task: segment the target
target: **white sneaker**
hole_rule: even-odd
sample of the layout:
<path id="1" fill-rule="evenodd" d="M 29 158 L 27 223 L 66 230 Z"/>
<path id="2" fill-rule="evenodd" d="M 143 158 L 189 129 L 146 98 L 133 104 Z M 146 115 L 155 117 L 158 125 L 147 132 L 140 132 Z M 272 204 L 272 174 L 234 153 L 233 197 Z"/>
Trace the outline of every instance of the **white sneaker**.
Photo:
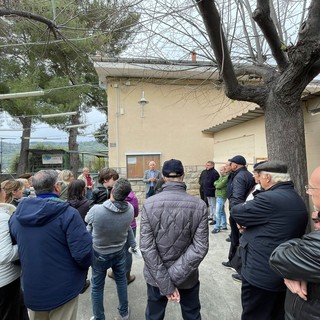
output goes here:
<path id="1" fill-rule="evenodd" d="M 128 250 L 128 252 L 132 254 L 137 258 L 141 259 L 142 258 L 142 254 L 140 249 L 138 248 L 140 247 L 136 247 L 134 248 L 130 247 Z"/>

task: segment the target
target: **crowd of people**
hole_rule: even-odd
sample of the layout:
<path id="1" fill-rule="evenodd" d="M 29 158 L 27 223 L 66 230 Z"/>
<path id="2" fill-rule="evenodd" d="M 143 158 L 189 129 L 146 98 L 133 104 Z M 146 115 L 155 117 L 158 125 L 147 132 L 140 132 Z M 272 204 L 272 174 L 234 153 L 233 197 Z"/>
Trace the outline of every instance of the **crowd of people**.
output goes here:
<path id="1" fill-rule="evenodd" d="M 208 161 L 199 178 L 200 198 L 188 194 L 184 183 L 185 171 L 181 161 L 174 159 L 164 161 L 161 172 L 157 170 L 155 162 L 151 160 L 143 178 L 146 197 L 141 208 L 140 235 L 140 250 L 136 241 L 137 219 L 139 212 L 138 200 L 128 180 L 120 177 L 116 169 L 104 168 L 100 171 L 96 186 L 87 167 L 76 180 L 71 171 L 42 170 L 32 175 L 26 174 L 18 178 L 4 181 L 0 184 L 0 317 L 4 320 L 45 320 L 76 320 L 79 295 L 91 286 L 92 320 L 106 320 L 104 305 L 104 288 L 107 275 L 115 281 L 119 303 L 118 308 L 120 319 L 130 320 L 127 286 L 137 278 L 131 272 L 134 255 L 144 261 L 144 277 L 147 285 L 146 320 L 164 320 L 167 303 L 172 301 L 179 303 L 183 320 L 201 320 L 199 266 L 209 250 L 209 230 L 214 235 L 222 231 L 230 231 L 228 238 L 230 249 L 222 266 L 236 271 L 231 277 L 241 283 L 242 320 L 291 320 L 320 319 L 319 303 L 320 291 L 318 271 L 320 246 L 320 166 L 311 175 L 306 191 L 315 206 L 311 216 L 315 230 L 304 236 L 308 221 L 307 205 L 295 190 L 285 163 L 281 161 L 263 161 L 255 164 L 251 173 L 248 169 L 246 159 L 240 155 L 232 156 L 217 172 L 214 161 Z M 229 206 L 229 220 L 225 209 L 226 201 Z M 91 283 L 88 277 L 88 271 L 91 266 Z"/>

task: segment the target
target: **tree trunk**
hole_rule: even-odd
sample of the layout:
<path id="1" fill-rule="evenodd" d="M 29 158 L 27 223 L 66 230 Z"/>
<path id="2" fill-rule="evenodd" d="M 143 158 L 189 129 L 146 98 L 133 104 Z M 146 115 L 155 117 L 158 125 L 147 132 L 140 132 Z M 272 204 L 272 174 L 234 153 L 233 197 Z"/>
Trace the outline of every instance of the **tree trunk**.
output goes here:
<path id="1" fill-rule="evenodd" d="M 68 169 L 72 171 L 75 178 L 76 177 L 78 176 L 78 171 L 79 167 L 80 159 L 78 151 L 77 134 L 78 136 L 77 128 L 72 128 L 70 130 L 68 142 L 68 146 L 70 151 L 73 151 L 69 153 L 70 166 Z"/>
<path id="2" fill-rule="evenodd" d="M 18 176 L 27 172 L 28 168 L 28 156 L 29 152 L 28 151 L 30 143 L 30 139 L 25 139 L 25 137 L 30 137 L 31 132 L 31 128 L 32 118 L 30 117 L 20 117 L 20 119 L 23 129 L 23 131 L 21 139 L 21 145 L 20 154 L 17 171 L 17 176 Z"/>
<path id="3" fill-rule="evenodd" d="M 305 191 L 304 185 L 306 185 L 308 180 L 307 173 L 306 146 L 305 145 L 304 118 L 300 99 L 296 99 L 293 92 L 291 97 L 282 95 L 283 90 L 279 93 L 275 93 L 271 90 L 269 98 L 265 107 L 265 118 L 266 136 L 268 155 L 268 159 L 280 160 L 285 161 L 288 165 L 289 172 L 296 189 L 308 204 L 308 198 Z"/>

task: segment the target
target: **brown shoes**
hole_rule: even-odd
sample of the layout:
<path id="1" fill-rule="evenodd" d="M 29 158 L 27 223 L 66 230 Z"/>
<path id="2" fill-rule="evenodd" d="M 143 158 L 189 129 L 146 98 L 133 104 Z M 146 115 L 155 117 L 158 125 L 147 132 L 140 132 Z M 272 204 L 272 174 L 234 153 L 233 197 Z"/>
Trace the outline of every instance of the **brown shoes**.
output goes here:
<path id="1" fill-rule="evenodd" d="M 127 279 L 127 283 L 128 285 L 136 279 L 135 275 L 130 275 L 130 273 L 127 273 L 126 275 Z"/>
<path id="2" fill-rule="evenodd" d="M 128 286 L 131 283 L 136 279 L 135 275 L 132 275 L 128 272 L 126 275 L 127 281 Z M 112 270 L 107 273 L 108 277 L 114 280 L 115 280 L 113 271 Z"/>

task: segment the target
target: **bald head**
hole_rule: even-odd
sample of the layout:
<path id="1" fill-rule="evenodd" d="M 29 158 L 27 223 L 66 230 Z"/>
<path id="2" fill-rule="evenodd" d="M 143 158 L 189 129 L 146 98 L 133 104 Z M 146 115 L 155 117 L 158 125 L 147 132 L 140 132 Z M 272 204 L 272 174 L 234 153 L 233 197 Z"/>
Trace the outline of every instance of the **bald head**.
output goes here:
<path id="1" fill-rule="evenodd" d="M 309 180 L 309 187 L 307 191 L 307 193 L 311 198 L 316 210 L 320 211 L 320 167 L 317 167 L 312 173 Z"/>

